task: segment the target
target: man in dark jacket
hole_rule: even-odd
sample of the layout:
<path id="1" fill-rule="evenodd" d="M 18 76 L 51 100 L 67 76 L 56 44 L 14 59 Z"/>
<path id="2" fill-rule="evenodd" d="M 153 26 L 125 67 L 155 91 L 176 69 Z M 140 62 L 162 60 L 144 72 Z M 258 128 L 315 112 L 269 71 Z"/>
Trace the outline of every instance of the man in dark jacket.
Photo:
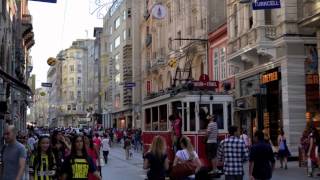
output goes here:
<path id="1" fill-rule="evenodd" d="M 257 137 L 258 143 L 252 146 L 249 161 L 250 161 L 249 166 L 249 171 L 250 179 L 263 180 L 270 180 L 272 177 L 272 173 L 275 165 L 275 161 L 273 151 L 271 145 L 265 142 L 264 139 L 264 135 L 262 131 L 258 131 L 254 134 L 256 139 Z"/>

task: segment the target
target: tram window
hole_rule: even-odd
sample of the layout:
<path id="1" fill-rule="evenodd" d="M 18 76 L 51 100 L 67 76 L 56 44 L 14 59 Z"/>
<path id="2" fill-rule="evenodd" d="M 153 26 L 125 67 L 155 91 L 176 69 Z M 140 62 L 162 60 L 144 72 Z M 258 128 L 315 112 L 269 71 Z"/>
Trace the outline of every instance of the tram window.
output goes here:
<path id="1" fill-rule="evenodd" d="M 213 104 L 212 107 L 212 114 L 215 115 L 216 121 L 219 129 L 224 129 L 224 119 L 223 108 L 223 104 Z"/>
<path id="2" fill-rule="evenodd" d="M 146 131 L 150 131 L 151 129 L 151 109 L 146 109 L 145 112 L 145 129 Z"/>
<path id="3" fill-rule="evenodd" d="M 231 103 L 228 103 L 228 108 L 227 106 L 228 110 L 228 126 L 229 128 L 232 124 L 232 120 L 231 113 L 232 110 L 231 107 Z"/>
<path id="4" fill-rule="evenodd" d="M 160 114 L 159 112 L 160 118 L 160 123 L 159 123 L 160 125 L 159 130 L 162 131 L 166 131 L 167 129 L 167 105 L 161 105 L 163 106 L 159 106 L 159 108 Z"/>
<path id="5" fill-rule="evenodd" d="M 210 105 L 208 104 L 200 104 L 199 107 L 200 107 L 199 110 L 199 116 L 200 130 L 205 130 L 207 127 L 208 122 L 207 119 L 208 114 L 209 116 L 210 110 Z"/>
<path id="6" fill-rule="evenodd" d="M 195 102 L 190 102 L 190 131 L 195 131 L 196 129 L 196 120 L 195 111 L 196 113 L 195 108 Z"/>
<path id="7" fill-rule="evenodd" d="M 183 109 L 184 113 L 183 114 L 183 125 L 184 129 L 183 127 L 184 131 L 188 131 L 187 126 L 188 128 L 187 123 L 187 103 L 183 103 Z"/>
<path id="8" fill-rule="evenodd" d="M 158 124 L 159 126 L 158 121 L 158 107 L 153 107 L 152 110 L 152 130 L 154 131 L 158 131 L 159 129 Z"/>

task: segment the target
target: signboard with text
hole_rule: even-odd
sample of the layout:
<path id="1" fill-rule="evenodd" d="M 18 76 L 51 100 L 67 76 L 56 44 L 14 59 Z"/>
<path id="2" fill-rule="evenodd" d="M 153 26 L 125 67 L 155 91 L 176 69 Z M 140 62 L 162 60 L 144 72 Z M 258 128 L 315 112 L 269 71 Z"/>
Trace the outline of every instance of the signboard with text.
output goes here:
<path id="1" fill-rule="evenodd" d="M 253 0 L 252 4 L 252 8 L 253 10 L 257 10 L 272 9 L 281 8 L 281 4 L 280 0 Z"/>
<path id="2" fill-rule="evenodd" d="M 29 0 L 32 1 L 44 2 L 49 3 L 57 3 L 57 0 Z"/>

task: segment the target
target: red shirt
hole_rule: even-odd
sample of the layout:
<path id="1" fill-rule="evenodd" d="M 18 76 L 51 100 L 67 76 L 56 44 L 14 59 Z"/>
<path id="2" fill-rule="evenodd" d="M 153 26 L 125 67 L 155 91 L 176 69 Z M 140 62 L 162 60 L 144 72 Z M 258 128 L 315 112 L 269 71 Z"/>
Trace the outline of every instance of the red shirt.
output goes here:
<path id="1" fill-rule="evenodd" d="M 93 138 L 93 142 L 98 148 L 99 150 L 101 146 L 101 144 L 102 143 L 100 139 L 100 138 L 93 137 L 95 138 Z"/>
<path id="2" fill-rule="evenodd" d="M 181 137 L 182 133 L 181 130 L 182 132 L 182 120 L 179 118 L 177 118 L 173 123 L 173 128 L 175 136 L 180 137 Z"/>

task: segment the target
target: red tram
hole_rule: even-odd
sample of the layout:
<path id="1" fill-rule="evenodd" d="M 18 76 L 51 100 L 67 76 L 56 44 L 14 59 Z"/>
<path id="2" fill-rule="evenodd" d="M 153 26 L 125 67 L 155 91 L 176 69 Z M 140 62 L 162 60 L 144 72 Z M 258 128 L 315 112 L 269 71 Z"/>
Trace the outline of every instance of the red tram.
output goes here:
<path id="1" fill-rule="evenodd" d="M 228 95 L 212 94 L 200 92 L 191 92 L 189 91 L 180 93 L 174 96 L 170 96 L 169 94 L 145 101 L 143 107 L 143 133 L 144 151 L 148 150 L 154 136 L 159 135 L 163 136 L 166 140 L 168 147 L 168 155 L 170 160 L 173 161 L 174 157 L 172 144 L 171 131 L 171 125 L 168 118 L 174 111 L 178 112 L 182 120 L 182 133 L 190 138 L 203 164 L 208 165 L 208 162 L 206 157 L 205 148 L 206 130 L 208 122 L 205 117 L 209 114 L 214 114 L 218 123 L 219 133 L 219 138 L 223 138 L 226 136 L 228 127 L 232 124 L 232 114 L 233 108 L 232 104 L 233 100 L 232 96 Z"/>

